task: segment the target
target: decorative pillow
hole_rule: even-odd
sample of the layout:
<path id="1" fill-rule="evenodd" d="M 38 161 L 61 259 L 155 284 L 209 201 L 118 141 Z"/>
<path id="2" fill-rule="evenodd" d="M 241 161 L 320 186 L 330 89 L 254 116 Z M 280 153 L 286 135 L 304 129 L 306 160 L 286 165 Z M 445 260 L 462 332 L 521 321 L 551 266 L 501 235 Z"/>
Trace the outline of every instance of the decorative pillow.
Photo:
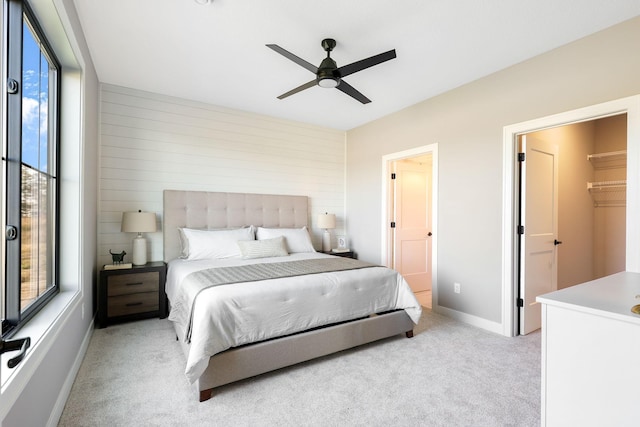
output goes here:
<path id="1" fill-rule="evenodd" d="M 287 249 L 289 253 L 312 252 L 316 252 L 313 246 L 307 227 L 305 226 L 301 228 L 268 228 L 258 227 L 256 235 L 257 240 L 263 240 L 283 236 L 285 239 Z"/>
<path id="2" fill-rule="evenodd" d="M 270 239 L 247 241 L 237 241 L 243 259 L 249 259 L 271 257 L 288 256 L 283 235 L 275 238 Z"/>
<path id="3" fill-rule="evenodd" d="M 241 255 L 237 242 L 247 240 L 255 240 L 255 228 L 253 226 L 237 229 L 203 230 L 181 228 L 181 236 L 184 236 L 183 255 L 186 248 L 186 259 L 216 259 L 238 257 Z"/>

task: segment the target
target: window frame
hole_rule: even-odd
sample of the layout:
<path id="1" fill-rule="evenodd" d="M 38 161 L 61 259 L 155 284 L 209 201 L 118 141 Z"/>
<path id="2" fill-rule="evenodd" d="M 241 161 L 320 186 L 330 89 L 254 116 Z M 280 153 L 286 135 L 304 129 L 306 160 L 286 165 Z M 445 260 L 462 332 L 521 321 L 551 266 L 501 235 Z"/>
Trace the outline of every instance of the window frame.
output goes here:
<path id="1" fill-rule="evenodd" d="M 6 77 L 18 81 L 18 92 L 11 94 L 5 91 L 5 119 L 6 138 L 3 142 L 3 169 L 5 184 L 1 207 L 3 211 L 5 244 L 3 256 L 2 338 L 10 337 L 52 299 L 60 291 L 60 235 L 60 158 L 61 66 L 37 19 L 26 1 L 18 0 L 6 0 L 6 44 L 5 49 Z M 27 165 L 22 160 L 22 109 L 23 93 L 22 89 L 23 65 L 23 25 L 29 26 L 39 46 L 40 55 L 44 55 L 49 63 L 50 68 L 55 70 L 54 76 L 48 80 L 47 149 L 52 160 L 44 174 L 47 180 L 53 179 L 53 184 L 50 189 L 52 200 L 52 221 L 47 221 L 47 245 L 51 246 L 53 260 L 49 265 L 53 269 L 50 286 L 22 311 L 21 304 L 21 284 L 22 216 L 21 212 L 22 182 L 22 168 Z M 18 238 L 11 240 L 6 239 L 6 227 L 10 225 L 16 228 Z"/>

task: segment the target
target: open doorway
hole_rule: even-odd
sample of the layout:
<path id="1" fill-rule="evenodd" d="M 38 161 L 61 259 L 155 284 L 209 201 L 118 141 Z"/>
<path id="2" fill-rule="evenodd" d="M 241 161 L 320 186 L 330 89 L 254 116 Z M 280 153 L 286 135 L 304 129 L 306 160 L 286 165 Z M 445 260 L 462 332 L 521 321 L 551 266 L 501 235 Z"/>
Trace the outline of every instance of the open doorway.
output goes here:
<path id="1" fill-rule="evenodd" d="M 519 274 L 519 241 L 519 209 L 518 142 L 520 136 L 571 124 L 579 124 L 602 119 L 623 120 L 626 114 L 626 129 L 622 131 L 626 136 L 626 179 L 626 190 L 624 206 L 615 206 L 622 202 L 612 195 L 607 195 L 606 203 L 624 212 L 622 235 L 624 236 L 623 271 L 640 272 L 640 266 L 640 216 L 640 96 L 634 96 L 505 127 L 504 134 L 503 262 L 503 316 L 502 321 L 504 335 L 513 336 L 519 334 Z M 573 286 L 572 280 L 582 283 L 580 276 L 585 274 L 585 270 L 592 270 L 598 274 L 611 274 L 610 272 L 620 268 L 621 256 L 617 254 L 614 261 L 598 265 L 601 261 L 597 251 L 607 251 L 606 247 L 607 243 L 596 239 L 610 237 L 621 232 L 600 231 L 596 226 L 593 230 L 592 266 L 585 269 L 586 261 L 582 255 L 574 255 L 573 262 L 566 267 L 564 273 L 558 273 L 559 284 L 563 279 L 566 283 L 558 286 Z M 592 190 L 587 191 L 588 182 L 597 183 L 601 178 L 591 159 L 587 164 L 593 175 L 591 180 L 582 181 L 584 192 L 588 197 L 588 203 L 597 205 L 606 201 L 599 199 L 603 194 L 597 194 Z M 592 219 L 595 223 L 597 216 L 607 216 L 613 210 L 605 210 L 594 207 Z M 620 162 L 612 152 L 600 152 L 595 151 L 589 154 L 605 154 L 609 162 Z M 556 235 L 553 240 L 561 241 L 560 249 L 564 250 L 568 241 L 565 237 Z M 572 217 L 569 221 L 579 222 L 582 218 Z M 621 181 L 610 177 L 603 181 Z M 618 246 L 621 239 L 616 238 Z M 573 276 L 574 280 L 566 279 Z"/>
<path id="2" fill-rule="evenodd" d="M 519 206 L 518 268 L 518 312 L 519 334 L 527 334 L 541 327 L 540 307 L 535 301 L 537 296 L 623 271 L 625 267 L 627 114 L 616 115 L 522 134 L 517 139 L 519 182 L 516 189 Z"/>
<path id="3" fill-rule="evenodd" d="M 437 190 L 437 147 L 433 145 L 384 156 L 383 161 L 383 198 L 385 202 L 383 220 L 383 250 L 382 259 L 384 264 L 400 272 L 407 281 L 423 307 L 432 308 L 437 300 L 437 290 L 434 285 L 436 274 L 435 270 L 436 224 L 435 205 Z"/>

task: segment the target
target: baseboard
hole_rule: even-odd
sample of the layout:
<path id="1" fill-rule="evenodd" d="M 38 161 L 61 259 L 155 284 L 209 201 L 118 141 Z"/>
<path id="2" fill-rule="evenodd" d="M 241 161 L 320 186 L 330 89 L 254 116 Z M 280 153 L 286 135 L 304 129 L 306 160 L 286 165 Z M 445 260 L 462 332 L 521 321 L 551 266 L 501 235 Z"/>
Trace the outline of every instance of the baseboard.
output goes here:
<path id="1" fill-rule="evenodd" d="M 76 377 L 83 361 L 89 345 L 94 329 L 94 321 L 92 320 L 85 335 L 80 348 L 63 385 L 60 390 L 58 397 L 54 406 L 52 409 L 47 425 L 49 427 L 56 427 L 58 424 L 69 396 Z"/>
<path id="2" fill-rule="evenodd" d="M 483 329 L 502 335 L 504 335 L 504 329 L 502 323 L 493 322 L 486 319 L 441 306 L 434 304 L 432 310 L 435 312 L 471 325 Z"/>

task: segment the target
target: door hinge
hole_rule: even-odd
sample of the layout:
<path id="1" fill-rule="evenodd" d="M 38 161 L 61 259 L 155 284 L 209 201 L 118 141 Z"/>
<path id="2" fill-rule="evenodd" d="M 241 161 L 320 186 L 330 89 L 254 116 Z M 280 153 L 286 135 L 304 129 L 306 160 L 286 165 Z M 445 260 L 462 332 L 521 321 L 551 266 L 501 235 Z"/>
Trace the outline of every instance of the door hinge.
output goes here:
<path id="1" fill-rule="evenodd" d="M 525 153 L 518 153 L 518 161 L 520 162 L 524 162 L 525 160 Z"/>
<path id="2" fill-rule="evenodd" d="M 394 180 L 396 179 L 396 173 L 392 173 L 391 175 L 391 179 Z"/>
<path id="3" fill-rule="evenodd" d="M 517 232 L 519 235 L 523 235 L 524 233 L 524 226 L 522 225 L 518 225 L 517 228 Z"/>
<path id="4" fill-rule="evenodd" d="M 396 227 L 396 223 L 395 222 L 391 222 L 390 226 L 391 228 L 395 228 Z"/>
<path id="5" fill-rule="evenodd" d="M 518 298 L 517 301 L 517 307 L 524 307 L 524 302 L 522 298 Z"/>

